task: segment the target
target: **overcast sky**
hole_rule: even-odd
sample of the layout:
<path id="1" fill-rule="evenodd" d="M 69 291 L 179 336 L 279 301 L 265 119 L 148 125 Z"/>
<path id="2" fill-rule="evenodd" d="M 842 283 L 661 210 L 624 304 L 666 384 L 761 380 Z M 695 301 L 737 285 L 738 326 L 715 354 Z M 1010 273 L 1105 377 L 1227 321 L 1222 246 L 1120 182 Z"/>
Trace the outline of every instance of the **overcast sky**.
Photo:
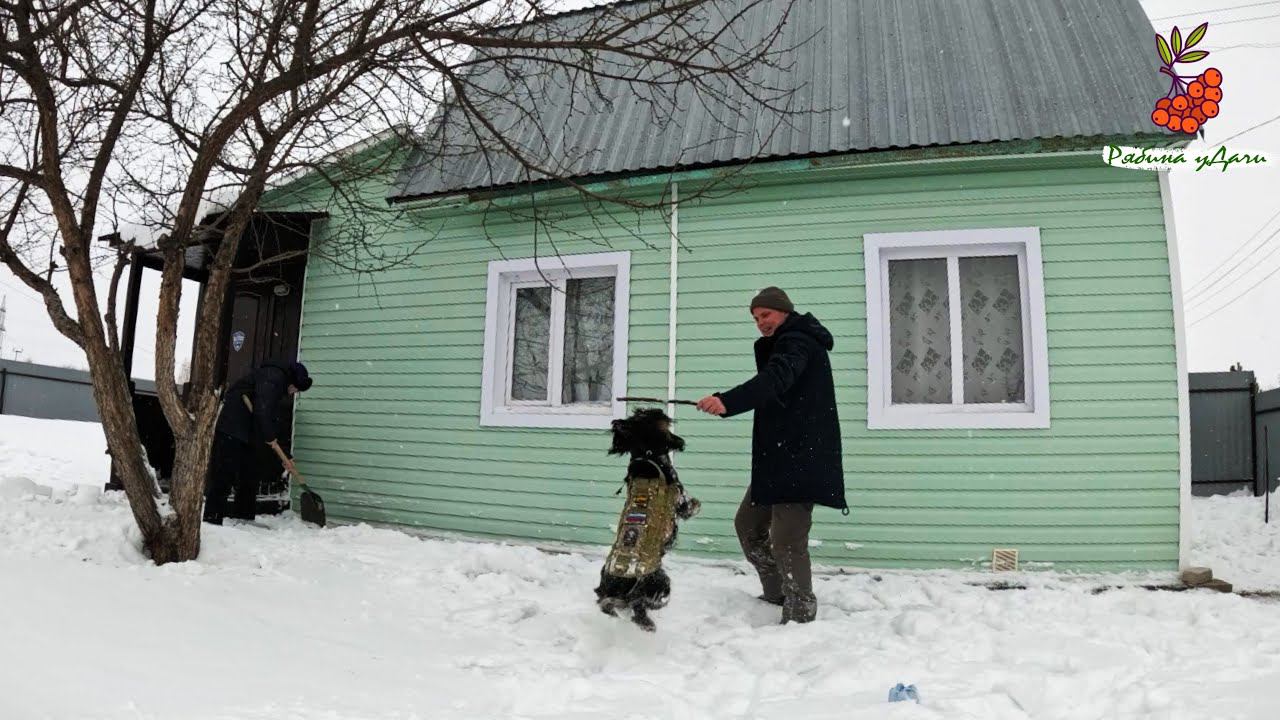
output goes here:
<path id="1" fill-rule="evenodd" d="M 1190 371 L 1225 370 L 1236 361 L 1256 372 L 1263 388 L 1280 386 L 1280 327 L 1272 310 L 1280 306 L 1280 168 L 1170 174 L 1187 317 Z M 1229 148 L 1267 151 L 1280 160 L 1280 102 L 1275 71 L 1280 67 L 1280 1 L 1219 0 L 1212 3 L 1184 0 L 1148 0 L 1142 3 L 1157 29 L 1166 35 L 1175 23 L 1187 30 L 1204 21 L 1210 21 L 1209 33 L 1199 46 L 1213 53 L 1201 66 L 1216 66 L 1224 73 L 1222 113 L 1205 127 L 1208 142 L 1215 143 L 1268 120 L 1275 120 L 1230 141 Z M 86 367 L 82 353 L 53 328 L 38 296 L 0 266 L 0 296 L 7 297 L 7 332 L 0 354 L 10 360 L 18 349 L 20 359 L 51 364 Z M 153 378 L 154 298 L 158 291 L 158 273 L 147 271 L 143 285 L 144 302 L 139 321 L 135 376 Z M 184 304 L 179 356 L 188 355 L 194 299 L 189 292 Z M 567 7 L 595 4 L 597 0 L 564 0 Z"/>

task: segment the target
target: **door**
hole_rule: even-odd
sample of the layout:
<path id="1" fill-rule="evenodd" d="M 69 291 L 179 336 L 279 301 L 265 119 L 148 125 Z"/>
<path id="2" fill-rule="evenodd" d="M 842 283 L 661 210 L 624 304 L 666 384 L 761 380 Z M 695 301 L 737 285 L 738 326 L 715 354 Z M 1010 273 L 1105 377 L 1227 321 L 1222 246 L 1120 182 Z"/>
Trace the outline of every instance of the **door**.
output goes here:
<path id="1" fill-rule="evenodd" d="M 301 287 L 305 268 L 303 261 L 273 267 L 271 274 L 234 278 L 231 287 L 232 300 L 225 332 L 223 363 L 224 388 L 267 361 L 291 362 L 297 359 L 302 297 Z M 263 443 L 255 443 L 253 465 L 259 488 L 259 512 L 277 511 L 288 506 L 288 484 L 282 479 L 283 467 L 271 449 Z M 293 402 L 290 396 L 281 404 L 276 422 L 279 443 L 286 452 L 291 454 Z"/>
<path id="2" fill-rule="evenodd" d="M 225 350 L 227 361 L 226 378 L 231 382 L 249 372 L 265 359 L 260 356 L 259 344 L 257 340 L 259 329 L 263 323 L 260 314 L 264 300 L 256 289 L 246 287 L 235 290 L 232 306 L 230 329 Z"/>

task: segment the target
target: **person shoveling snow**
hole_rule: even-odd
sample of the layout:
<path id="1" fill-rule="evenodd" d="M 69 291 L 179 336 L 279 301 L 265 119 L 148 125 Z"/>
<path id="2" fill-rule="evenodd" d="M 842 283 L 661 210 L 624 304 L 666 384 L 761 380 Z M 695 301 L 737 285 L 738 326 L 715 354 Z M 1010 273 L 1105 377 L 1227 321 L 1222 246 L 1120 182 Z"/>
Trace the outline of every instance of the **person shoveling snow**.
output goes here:
<path id="1" fill-rule="evenodd" d="M 313 382 L 305 366 L 297 361 L 288 365 L 270 360 L 239 379 L 228 388 L 222 399 L 223 404 L 215 431 L 203 518 L 205 522 L 220 525 L 226 515 L 226 499 L 230 489 L 234 488 L 234 499 L 229 517 L 253 521 L 256 513 L 257 476 L 252 470 L 254 443 L 261 442 L 269 445 L 279 458 L 284 468 L 295 478 L 302 480 L 291 457 L 283 451 L 278 442 L 278 408 L 285 398 L 310 388 Z"/>

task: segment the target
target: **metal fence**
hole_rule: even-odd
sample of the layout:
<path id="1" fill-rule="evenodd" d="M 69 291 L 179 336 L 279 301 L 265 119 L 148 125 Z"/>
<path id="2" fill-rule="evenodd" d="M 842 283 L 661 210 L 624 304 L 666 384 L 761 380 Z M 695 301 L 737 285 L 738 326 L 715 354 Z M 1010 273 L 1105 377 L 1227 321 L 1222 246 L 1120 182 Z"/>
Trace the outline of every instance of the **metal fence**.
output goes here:
<path id="1" fill-rule="evenodd" d="M 1269 489 L 1274 492 L 1280 484 L 1280 448 L 1280 388 L 1259 393 L 1255 396 L 1254 407 L 1254 434 L 1259 448 L 1255 455 L 1255 478 L 1269 478 Z M 1260 492 L 1264 483 L 1258 482 L 1254 493 Z"/>
<path id="2" fill-rule="evenodd" d="M 1272 490 L 1276 487 L 1275 475 L 1280 474 L 1280 389 L 1259 394 L 1254 373 L 1247 371 L 1194 373 L 1189 374 L 1192 469 L 1192 492 L 1196 495 L 1212 495 L 1248 490 L 1257 495 L 1262 494 L 1269 468 Z"/>
<path id="3" fill-rule="evenodd" d="M 92 393 L 91 381 L 87 371 L 22 362 L 0 360 L 0 415 L 16 415 L 40 418 L 98 422 L 99 417 Z M 154 383 L 147 381 L 137 381 L 139 391 L 154 392 Z"/>

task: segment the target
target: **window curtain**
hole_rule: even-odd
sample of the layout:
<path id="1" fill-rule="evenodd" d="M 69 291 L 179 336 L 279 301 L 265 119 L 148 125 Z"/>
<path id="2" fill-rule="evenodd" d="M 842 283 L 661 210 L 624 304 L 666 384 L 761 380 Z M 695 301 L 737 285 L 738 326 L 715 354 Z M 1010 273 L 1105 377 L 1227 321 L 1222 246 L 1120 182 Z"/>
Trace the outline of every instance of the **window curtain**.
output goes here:
<path id="1" fill-rule="evenodd" d="M 615 279 L 611 277 L 598 278 L 569 279 L 565 288 L 565 333 L 561 400 L 562 404 L 611 401 L 612 386 Z"/>
<path id="2" fill-rule="evenodd" d="M 929 259 L 888 261 L 890 324 L 891 402 L 896 403 L 951 403 L 951 361 L 950 314 L 946 259 Z"/>
<path id="3" fill-rule="evenodd" d="M 1017 403 L 1025 401 L 1025 374 L 1022 308 L 1018 258 L 1013 256 L 959 258 L 962 311 L 962 341 L 964 357 L 963 379 L 965 403 Z"/>

